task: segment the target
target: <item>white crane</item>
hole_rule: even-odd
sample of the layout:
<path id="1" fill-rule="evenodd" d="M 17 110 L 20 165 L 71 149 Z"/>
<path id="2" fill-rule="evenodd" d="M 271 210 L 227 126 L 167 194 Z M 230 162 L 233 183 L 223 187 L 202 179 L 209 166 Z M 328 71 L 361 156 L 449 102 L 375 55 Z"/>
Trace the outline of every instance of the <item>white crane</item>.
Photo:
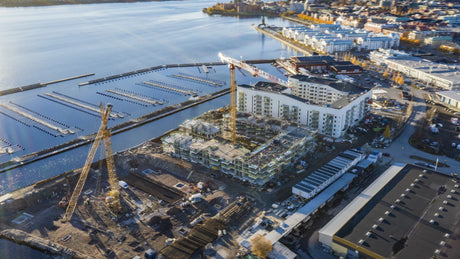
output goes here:
<path id="1" fill-rule="evenodd" d="M 266 79 L 278 84 L 282 85 L 286 87 L 289 87 L 287 81 L 281 79 L 253 66 L 248 64 L 244 62 L 230 57 L 225 55 L 220 52 L 219 51 L 218 57 L 219 55 L 220 60 L 225 63 L 230 64 L 243 69 L 247 71 L 253 76 L 259 76 Z"/>

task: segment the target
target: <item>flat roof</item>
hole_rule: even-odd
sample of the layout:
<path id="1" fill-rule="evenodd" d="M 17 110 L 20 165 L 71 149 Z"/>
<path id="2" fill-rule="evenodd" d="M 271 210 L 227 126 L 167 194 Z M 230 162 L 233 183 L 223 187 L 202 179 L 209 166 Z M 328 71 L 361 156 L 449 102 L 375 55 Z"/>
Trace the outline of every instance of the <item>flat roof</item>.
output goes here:
<path id="1" fill-rule="evenodd" d="M 393 166 L 373 183 L 354 200 L 329 223 L 320 232 L 324 234 L 335 235 L 355 245 L 384 257 L 401 258 L 428 258 L 436 255 L 436 250 L 450 258 L 460 258 L 460 242 L 459 238 L 446 239 L 445 234 L 455 235 L 459 228 L 460 210 L 460 189 L 452 177 L 411 165 L 407 165 L 401 169 Z M 443 241 L 448 242 L 450 246 L 443 246 Z M 398 243 L 402 245 L 397 249 Z"/>
<path id="2" fill-rule="evenodd" d="M 460 102 L 460 91 L 458 90 L 456 91 L 441 91 L 436 93 L 436 94 L 447 97 L 451 99 L 456 100 Z"/>
<path id="3" fill-rule="evenodd" d="M 338 214 L 331 220 L 319 231 L 320 235 L 325 235 L 330 237 L 330 242 L 326 244 L 332 246 L 332 237 L 365 205 L 374 195 L 386 185 L 389 181 L 401 171 L 405 164 L 396 163 L 389 168 L 350 203 Z"/>
<path id="4" fill-rule="evenodd" d="M 314 77 L 311 77 L 303 75 L 295 75 L 290 77 L 298 80 L 304 82 L 309 82 L 311 83 L 327 85 L 337 90 L 351 94 L 355 94 L 364 92 L 367 90 L 365 89 L 360 87 L 346 82 L 334 79 L 330 79 Z"/>
<path id="5" fill-rule="evenodd" d="M 265 236 L 273 245 L 276 242 L 285 235 L 289 233 L 301 223 L 305 221 L 310 215 L 325 203 L 331 198 L 339 191 L 350 184 L 357 175 L 350 173 L 346 173 L 311 200 L 305 205 L 299 209 L 293 214 L 286 219 L 277 229 L 273 230 Z"/>

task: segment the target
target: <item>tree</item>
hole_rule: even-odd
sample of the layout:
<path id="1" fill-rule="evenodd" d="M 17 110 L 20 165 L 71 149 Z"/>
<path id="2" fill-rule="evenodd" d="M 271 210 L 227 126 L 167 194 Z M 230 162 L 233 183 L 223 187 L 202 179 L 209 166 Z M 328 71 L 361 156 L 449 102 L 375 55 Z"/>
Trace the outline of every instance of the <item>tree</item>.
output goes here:
<path id="1" fill-rule="evenodd" d="M 273 249 L 272 245 L 269 240 L 266 239 L 263 235 L 259 234 L 253 238 L 250 242 L 251 246 L 251 250 L 253 254 L 259 257 L 267 257 L 268 253 Z"/>
<path id="2" fill-rule="evenodd" d="M 391 137 L 390 127 L 391 126 L 387 125 L 385 131 L 384 130 L 383 135 L 386 139 L 390 139 Z"/>

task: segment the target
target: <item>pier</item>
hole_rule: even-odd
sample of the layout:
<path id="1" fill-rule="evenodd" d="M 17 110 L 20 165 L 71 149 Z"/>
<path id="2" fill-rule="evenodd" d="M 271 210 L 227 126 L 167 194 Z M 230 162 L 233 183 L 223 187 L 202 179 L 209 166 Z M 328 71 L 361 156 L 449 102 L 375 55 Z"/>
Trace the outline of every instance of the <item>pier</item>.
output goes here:
<path id="1" fill-rule="evenodd" d="M 0 106 L 5 108 L 18 114 L 24 117 L 44 126 L 60 133 L 63 135 L 72 134 L 76 133 L 75 132 L 69 129 L 65 129 L 58 126 L 52 124 L 34 116 L 34 115 L 28 113 L 7 104 L 0 104 Z"/>
<path id="2" fill-rule="evenodd" d="M 48 85 L 76 79 L 95 75 L 95 73 L 88 73 L 90 74 L 86 74 L 72 77 L 56 80 L 44 83 L 38 83 L 20 87 L 14 88 L 9 89 L 0 91 L 0 96 L 2 96 L 16 93 L 31 90 L 38 88 L 45 87 Z"/>
<path id="3" fill-rule="evenodd" d="M 178 74 L 173 74 L 174 78 L 175 77 L 183 78 L 191 80 L 208 84 L 216 86 L 222 86 L 223 84 L 223 82 L 218 82 L 212 81 L 208 79 L 204 79 L 196 76 L 187 75 L 187 74 L 180 73 Z"/>
<path id="4" fill-rule="evenodd" d="M 118 89 L 116 90 L 105 90 L 110 93 L 111 93 L 125 97 L 129 98 L 146 103 L 153 105 L 162 104 L 164 104 L 163 103 L 156 100 L 152 100 L 147 98 L 141 97 L 137 94 L 133 93 L 127 93 L 119 91 L 122 89 Z"/>
<path id="5" fill-rule="evenodd" d="M 95 105 L 91 105 L 80 102 L 78 102 L 75 98 L 71 98 L 56 92 L 52 92 L 54 93 L 45 93 L 45 95 L 59 100 L 88 110 L 97 113 L 101 112 L 99 107 Z M 116 118 L 123 118 L 124 116 L 125 115 L 114 112 L 111 112 L 109 117 Z"/>
<path id="6" fill-rule="evenodd" d="M 189 90 L 183 90 L 161 84 L 147 81 L 143 81 L 145 82 L 141 82 L 144 84 L 153 86 L 169 90 L 184 94 L 185 95 L 191 95 L 196 94 L 196 92 Z"/>

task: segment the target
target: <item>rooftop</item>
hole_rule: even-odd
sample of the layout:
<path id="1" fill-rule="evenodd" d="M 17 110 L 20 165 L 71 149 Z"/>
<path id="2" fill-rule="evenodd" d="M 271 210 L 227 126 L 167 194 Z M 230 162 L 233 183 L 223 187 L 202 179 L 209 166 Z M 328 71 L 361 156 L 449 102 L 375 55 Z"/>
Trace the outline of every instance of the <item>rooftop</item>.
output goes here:
<path id="1" fill-rule="evenodd" d="M 460 249 L 454 249 L 460 245 L 458 238 L 447 239 L 445 234 L 452 235 L 459 228 L 460 198 L 460 190 L 452 177 L 410 165 L 398 170 L 394 170 L 384 174 L 365 190 L 332 220 L 322 231 L 332 226 L 338 227 L 342 226 L 335 235 L 360 247 L 384 257 L 405 258 L 426 258 L 434 255 L 437 249 L 450 258 L 460 258 Z M 444 242 L 448 242 L 450 246 L 443 246 Z"/>
<path id="2" fill-rule="evenodd" d="M 456 91 L 441 91 L 436 93 L 436 94 L 447 97 L 451 99 L 452 99 L 456 100 L 460 102 L 460 91 L 458 90 Z"/>
<path id="3" fill-rule="evenodd" d="M 365 89 L 340 80 L 322 78 L 314 77 L 310 77 L 302 75 L 295 75 L 290 77 L 291 80 L 291 78 L 296 79 L 300 81 L 305 82 L 317 84 L 321 84 L 329 86 L 339 91 L 345 92 L 350 94 L 354 94 L 361 93 L 366 91 Z"/>

